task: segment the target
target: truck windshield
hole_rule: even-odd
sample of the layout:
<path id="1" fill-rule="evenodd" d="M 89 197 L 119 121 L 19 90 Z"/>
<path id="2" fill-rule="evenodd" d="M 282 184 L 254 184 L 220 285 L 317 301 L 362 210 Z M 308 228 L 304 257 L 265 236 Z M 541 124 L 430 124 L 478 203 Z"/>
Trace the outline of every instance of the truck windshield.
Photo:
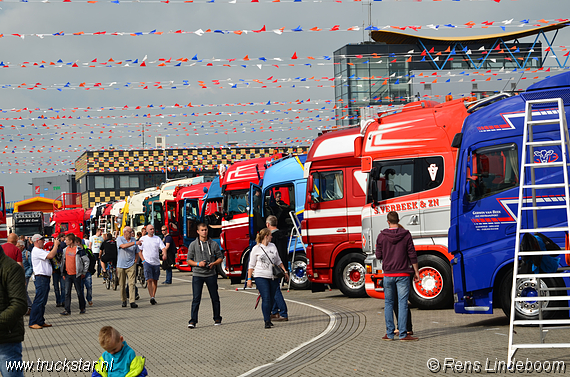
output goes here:
<path id="1" fill-rule="evenodd" d="M 247 211 L 249 190 L 245 189 L 246 190 L 238 190 L 230 192 L 226 196 L 227 200 L 225 202 L 227 207 L 225 209 L 228 214 L 231 215 L 246 213 Z"/>
<path id="2" fill-rule="evenodd" d="M 14 227 L 14 231 L 17 235 L 32 236 L 35 234 L 43 234 L 43 230 L 41 224 L 37 223 L 26 223 L 24 224 L 15 224 Z"/>
<path id="3" fill-rule="evenodd" d="M 145 224 L 145 218 L 143 213 L 133 214 L 133 226 L 135 227 L 144 226 Z"/>
<path id="4" fill-rule="evenodd" d="M 516 144 L 507 144 L 509 145 L 496 146 L 477 149 L 472 155 L 472 173 L 467 168 L 467 180 L 469 184 L 469 201 L 472 202 L 516 186 L 518 185 L 519 177 L 519 171 L 518 156 Z"/>

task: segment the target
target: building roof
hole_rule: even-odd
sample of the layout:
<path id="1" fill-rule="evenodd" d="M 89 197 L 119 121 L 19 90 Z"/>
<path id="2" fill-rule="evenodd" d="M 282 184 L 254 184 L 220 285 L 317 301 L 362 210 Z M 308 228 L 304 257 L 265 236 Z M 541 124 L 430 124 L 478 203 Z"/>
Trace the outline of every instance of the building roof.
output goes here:
<path id="1" fill-rule="evenodd" d="M 17 202 L 14 205 L 14 212 L 36 211 L 40 211 L 45 213 L 49 213 L 53 212 L 53 207 L 54 203 L 61 205 L 61 201 L 56 200 L 43 197 L 35 197 L 28 199 Z"/>
<path id="2" fill-rule="evenodd" d="M 570 25 L 567 21 L 529 29 L 513 32 L 494 34 L 482 35 L 470 37 L 442 37 L 440 38 L 419 36 L 400 32 L 385 30 L 372 31 L 371 36 L 374 41 L 389 44 L 417 44 L 420 39 L 424 44 L 437 45 L 446 45 L 461 42 L 465 44 L 480 43 L 484 44 L 493 42 L 500 37 L 504 42 L 538 34 L 541 32 L 547 32 L 560 29 Z"/>

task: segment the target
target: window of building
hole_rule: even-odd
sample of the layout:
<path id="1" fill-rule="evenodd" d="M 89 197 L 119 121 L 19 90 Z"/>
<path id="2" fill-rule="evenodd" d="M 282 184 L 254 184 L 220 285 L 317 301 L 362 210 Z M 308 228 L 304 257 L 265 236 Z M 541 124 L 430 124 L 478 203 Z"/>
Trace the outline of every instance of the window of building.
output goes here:
<path id="1" fill-rule="evenodd" d="M 123 175 L 119 177 L 119 182 L 120 188 L 138 188 L 139 186 L 139 178 L 140 177 L 136 176 Z"/>

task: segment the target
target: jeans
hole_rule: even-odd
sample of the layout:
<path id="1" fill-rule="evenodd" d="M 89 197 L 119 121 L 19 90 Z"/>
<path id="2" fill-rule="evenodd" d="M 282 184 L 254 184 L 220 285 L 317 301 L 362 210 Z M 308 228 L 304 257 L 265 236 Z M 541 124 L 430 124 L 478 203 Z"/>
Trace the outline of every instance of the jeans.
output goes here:
<path id="1" fill-rule="evenodd" d="M 170 284 L 172 284 L 172 269 L 165 270 L 166 272 L 166 274 L 165 283 Z"/>
<path id="2" fill-rule="evenodd" d="M 82 279 L 82 291 L 84 292 L 86 287 L 85 299 L 86 297 L 87 302 L 91 302 L 92 300 L 92 277 L 91 273 L 87 272 L 85 275 L 85 278 Z"/>
<path id="3" fill-rule="evenodd" d="M 99 277 L 101 276 L 101 270 L 102 268 L 100 262 L 100 253 L 93 253 L 96 259 L 96 276 Z"/>
<path id="4" fill-rule="evenodd" d="M 32 300 L 30 298 L 28 290 L 28 286 L 30 278 L 31 277 L 27 277 L 26 279 L 25 277 L 25 287 L 26 291 L 27 299 L 28 308 L 31 309 L 32 305 Z"/>
<path id="5" fill-rule="evenodd" d="M 52 275 L 53 281 L 53 285 L 56 298 L 56 304 L 61 304 L 63 305 L 65 301 L 65 282 L 61 274 L 59 273 L 54 272 Z"/>
<path id="6" fill-rule="evenodd" d="M 79 303 L 79 307 L 81 311 L 85 310 L 86 304 L 83 291 L 83 285 L 82 283 L 84 279 L 77 277 L 73 275 L 65 275 L 65 288 L 66 286 L 65 295 L 65 310 L 69 313 L 71 313 L 71 294 L 72 286 L 74 287 L 77 294 Z"/>
<path id="7" fill-rule="evenodd" d="M 410 276 L 396 277 L 385 276 L 383 280 L 385 297 L 385 313 L 386 329 L 388 338 L 393 338 L 395 329 L 394 320 L 394 304 L 398 305 L 398 320 L 399 338 L 401 339 L 407 336 L 408 301 L 410 286 Z"/>
<path id="8" fill-rule="evenodd" d="M 8 371 L 6 363 L 9 362 L 16 362 L 14 363 L 22 362 L 22 343 L 21 342 L 17 343 L 0 343 L 0 375 L 4 377 L 23 377 L 24 375 L 23 370 L 12 370 Z"/>
<path id="9" fill-rule="evenodd" d="M 121 294 L 121 301 L 126 303 L 127 298 L 125 286 L 127 277 L 128 277 L 129 295 L 129 299 L 130 303 L 134 303 L 136 294 L 135 291 L 135 279 L 136 265 L 134 264 L 128 268 L 116 268 L 119 280 L 119 287 Z"/>
<path id="10" fill-rule="evenodd" d="M 278 283 L 278 287 L 275 294 L 274 299 L 274 305 L 273 303 L 271 314 L 274 314 L 272 315 L 278 314 L 282 317 L 287 318 L 288 316 L 287 310 L 287 306 L 281 291 L 280 287 L 280 283 Z"/>
<path id="11" fill-rule="evenodd" d="M 47 302 L 49 294 L 50 286 L 50 276 L 36 275 L 34 283 L 35 283 L 36 291 L 30 315 L 29 322 L 30 327 L 35 324 L 41 325 L 45 324 L 45 320 L 44 316 L 45 310 L 45 306 Z"/>
<path id="12" fill-rule="evenodd" d="M 256 286 L 258 290 L 261 295 L 262 301 L 262 311 L 265 322 L 270 321 L 271 310 L 273 306 L 274 299 L 276 295 L 276 292 L 279 287 L 279 280 L 275 279 L 270 279 L 266 278 L 256 277 L 255 280 Z"/>
<path id="13" fill-rule="evenodd" d="M 193 302 L 192 300 L 191 318 L 190 322 L 197 323 L 198 321 L 198 314 L 204 282 L 206 284 L 212 304 L 213 316 L 214 321 L 222 321 L 221 313 L 221 309 L 218 291 L 217 275 L 209 276 L 210 277 L 193 276 L 192 280 Z"/>

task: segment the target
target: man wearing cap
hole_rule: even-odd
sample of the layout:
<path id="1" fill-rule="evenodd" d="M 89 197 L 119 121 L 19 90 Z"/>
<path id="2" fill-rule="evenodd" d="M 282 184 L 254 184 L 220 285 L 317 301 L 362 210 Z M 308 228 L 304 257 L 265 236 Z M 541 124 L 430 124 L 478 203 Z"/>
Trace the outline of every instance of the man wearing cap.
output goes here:
<path id="1" fill-rule="evenodd" d="M 29 327 L 33 329 L 41 329 L 45 327 L 51 327 L 52 325 L 46 323 L 44 318 L 45 308 L 48 298 L 50 287 L 50 281 L 52 273 L 52 266 L 50 260 L 56 255 L 59 244 L 59 239 L 55 240 L 54 245 L 51 251 L 47 251 L 43 249 L 44 241 L 44 237 L 39 234 L 36 234 L 31 238 L 34 245 L 31 258 L 33 270 L 35 275 L 35 283 L 36 291 L 30 314 L 29 323 Z"/>

